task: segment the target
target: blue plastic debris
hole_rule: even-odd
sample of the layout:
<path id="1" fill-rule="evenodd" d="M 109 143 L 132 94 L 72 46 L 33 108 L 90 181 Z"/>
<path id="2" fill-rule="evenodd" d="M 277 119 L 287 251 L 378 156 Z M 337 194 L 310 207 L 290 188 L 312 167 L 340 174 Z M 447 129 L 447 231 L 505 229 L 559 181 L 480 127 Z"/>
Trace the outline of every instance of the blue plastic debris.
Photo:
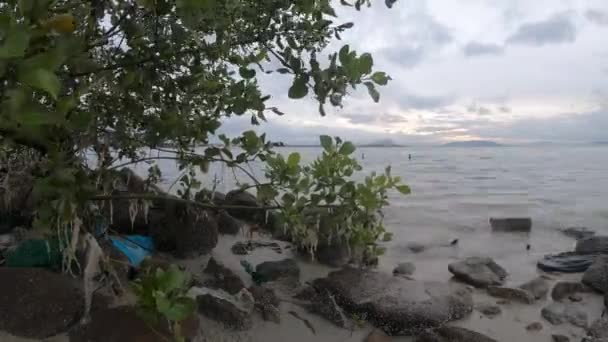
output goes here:
<path id="1" fill-rule="evenodd" d="M 128 258 L 132 266 L 139 267 L 142 261 L 154 251 L 154 244 L 151 237 L 139 235 L 129 235 L 125 236 L 110 236 L 113 246 L 115 247 Z"/>

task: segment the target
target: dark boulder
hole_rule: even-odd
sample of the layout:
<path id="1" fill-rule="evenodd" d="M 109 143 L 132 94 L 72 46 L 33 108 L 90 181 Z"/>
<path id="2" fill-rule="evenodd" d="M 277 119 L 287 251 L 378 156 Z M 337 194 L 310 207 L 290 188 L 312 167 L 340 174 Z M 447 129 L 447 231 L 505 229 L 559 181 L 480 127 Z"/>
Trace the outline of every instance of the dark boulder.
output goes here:
<path id="1" fill-rule="evenodd" d="M 253 297 L 255 301 L 255 309 L 259 311 L 265 321 L 271 321 L 279 324 L 281 319 L 280 314 L 279 307 L 280 301 L 273 289 L 261 286 L 255 285 L 251 287 L 250 286 L 249 290 Z"/>
<path id="2" fill-rule="evenodd" d="M 584 328 L 587 326 L 588 318 L 586 312 L 581 308 L 572 304 L 564 304 L 555 302 L 544 307 L 541 311 L 541 316 L 554 325 L 560 325 L 565 323 L 569 323 L 575 326 Z"/>
<path id="3" fill-rule="evenodd" d="M 146 322 L 138 316 L 134 307 L 123 307 L 110 308 L 94 311 L 91 314 L 90 320 L 85 324 L 77 327 L 69 332 L 70 342 L 164 342 L 172 340 L 172 336 L 167 326 L 156 327 L 152 328 L 148 322 Z M 192 339 L 198 334 L 199 320 L 197 315 L 194 315 L 181 323 L 182 335 L 188 339 Z"/>
<path id="4" fill-rule="evenodd" d="M 585 285 L 579 282 L 559 281 L 554 286 L 551 293 L 551 296 L 554 301 L 560 301 L 568 297 L 573 294 L 580 293 L 589 292 L 592 290 Z"/>
<path id="5" fill-rule="evenodd" d="M 395 275 L 401 275 L 408 276 L 412 275 L 415 271 L 416 270 L 415 265 L 411 262 L 404 262 L 397 265 L 393 271 L 394 276 Z"/>
<path id="6" fill-rule="evenodd" d="M 83 293 L 78 283 L 70 277 L 40 268 L 0 268 L 0 331 L 5 331 L 16 336 L 37 339 L 43 339 L 66 331 L 76 323 L 82 317 L 84 302 Z"/>
<path id="7" fill-rule="evenodd" d="M 198 312 L 209 318 L 222 323 L 225 326 L 235 330 L 247 330 L 251 328 L 253 323 L 251 316 L 255 303 L 253 296 L 247 289 L 243 289 L 236 295 L 231 295 L 221 290 L 215 290 L 204 288 L 197 288 L 190 291 L 191 295 L 195 296 L 198 304 Z"/>
<path id="8" fill-rule="evenodd" d="M 519 302 L 526 304 L 532 304 L 535 300 L 535 298 L 530 292 L 520 288 L 516 288 L 496 286 L 489 286 L 487 289 L 488 294 L 494 297 L 505 299 L 510 301 L 514 301 Z"/>
<path id="9" fill-rule="evenodd" d="M 531 218 L 490 218 L 489 222 L 493 231 L 498 232 L 530 232 L 532 227 L 532 222 Z"/>
<path id="10" fill-rule="evenodd" d="M 575 251 L 579 253 L 604 253 L 608 254 L 608 236 L 592 236 L 577 240 Z"/>
<path id="11" fill-rule="evenodd" d="M 545 298 L 550 289 L 550 285 L 547 279 L 543 277 L 538 277 L 534 279 L 519 286 L 519 288 L 529 292 L 533 295 L 535 299 L 540 299 Z"/>
<path id="12" fill-rule="evenodd" d="M 217 261 L 212 257 L 209 261 L 204 271 L 204 273 L 211 275 L 212 279 L 207 280 L 204 284 L 206 286 L 215 289 L 221 289 L 233 295 L 238 293 L 242 289 L 246 287 L 242 279 L 233 271 Z"/>
<path id="13" fill-rule="evenodd" d="M 333 295 L 337 304 L 348 313 L 355 314 L 366 318 L 389 334 L 411 334 L 442 325 L 447 322 L 465 317 L 472 312 L 473 305 L 471 293 L 458 284 L 450 284 L 435 282 L 412 281 L 385 273 L 347 267 L 341 270 L 330 273 L 327 278 L 316 279 L 313 283 L 313 287 L 319 292 L 326 291 Z"/>
<path id="14" fill-rule="evenodd" d="M 257 222 L 259 223 L 264 221 L 264 210 L 254 209 L 257 207 L 261 207 L 262 205 L 253 194 L 243 190 L 233 190 L 226 194 L 224 204 L 232 206 L 240 206 L 244 208 L 231 208 L 228 210 L 229 214 L 237 218 L 252 222 Z"/>
<path id="15" fill-rule="evenodd" d="M 465 328 L 448 326 L 442 326 L 442 327 L 424 332 L 416 340 L 416 342 L 497 342 L 497 341 L 485 335 Z"/>
<path id="16" fill-rule="evenodd" d="M 209 253 L 217 244 L 218 238 L 218 227 L 213 214 L 209 211 L 187 206 L 180 203 L 170 203 L 162 210 L 152 210 L 150 213 L 150 233 L 155 242 L 156 248 L 163 252 L 170 252 L 181 258 L 190 258 Z"/>
<path id="17" fill-rule="evenodd" d="M 348 264 L 351 260 L 352 256 L 351 251 L 348 245 L 343 243 L 329 245 L 325 244 L 320 244 L 317 248 L 315 252 L 315 257 L 318 262 L 327 266 L 339 268 Z"/>
<path id="18" fill-rule="evenodd" d="M 585 227 L 569 227 L 562 230 L 562 232 L 567 236 L 576 239 L 581 239 L 593 236 L 595 235 L 595 231 L 589 229 Z"/>
<path id="19" fill-rule="evenodd" d="M 496 263 L 493 259 L 486 257 L 470 257 L 463 260 L 452 263 L 448 265 L 449 271 L 458 279 L 468 284 L 478 287 L 485 287 L 493 285 L 502 285 L 508 274 L 505 269 Z"/>
<path id="20" fill-rule="evenodd" d="M 555 342 L 570 342 L 570 338 L 564 335 L 554 334 L 552 336 L 552 341 Z"/>
<path id="21" fill-rule="evenodd" d="M 492 304 L 480 304 L 476 306 L 476 309 L 484 315 L 490 318 L 492 318 L 501 314 L 502 312 L 501 308 L 499 306 Z"/>
<path id="22" fill-rule="evenodd" d="M 241 221 L 233 217 L 227 212 L 224 210 L 220 210 L 217 219 L 218 223 L 218 227 L 219 233 L 223 234 L 234 235 L 238 234 L 241 231 L 243 224 Z"/>
<path id="23" fill-rule="evenodd" d="M 256 273 L 265 281 L 273 281 L 277 280 L 281 278 L 293 278 L 298 279 L 300 274 L 300 269 L 298 265 L 294 259 L 285 259 L 280 261 L 269 261 L 261 263 L 256 266 Z"/>
<path id="24" fill-rule="evenodd" d="M 583 275 L 582 279 L 582 283 L 597 291 L 601 293 L 608 293 L 608 255 L 602 255 L 597 257 L 594 263 L 587 269 Z"/>
<path id="25" fill-rule="evenodd" d="M 311 304 L 308 306 L 308 310 L 319 315 L 339 327 L 343 328 L 347 327 L 349 320 L 343 309 L 338 305 L 334 296 L 326 290 L 321 290 L 314 295 L 311 300 Z"/>

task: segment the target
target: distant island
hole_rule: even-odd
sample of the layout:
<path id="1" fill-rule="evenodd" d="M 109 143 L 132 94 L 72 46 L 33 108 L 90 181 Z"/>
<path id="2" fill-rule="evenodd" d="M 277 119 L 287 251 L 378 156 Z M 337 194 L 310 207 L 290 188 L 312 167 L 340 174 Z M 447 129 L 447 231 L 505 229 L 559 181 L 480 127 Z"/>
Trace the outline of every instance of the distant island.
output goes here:
<path id="1" fill-rule="evenodd" d="M 471 141 L 460 141 L 448 143 L 442 145 L 440 146 L 447 147 L 498 147 L 505 146 L 492 141 L 482 140 L 473 140 Z"/>

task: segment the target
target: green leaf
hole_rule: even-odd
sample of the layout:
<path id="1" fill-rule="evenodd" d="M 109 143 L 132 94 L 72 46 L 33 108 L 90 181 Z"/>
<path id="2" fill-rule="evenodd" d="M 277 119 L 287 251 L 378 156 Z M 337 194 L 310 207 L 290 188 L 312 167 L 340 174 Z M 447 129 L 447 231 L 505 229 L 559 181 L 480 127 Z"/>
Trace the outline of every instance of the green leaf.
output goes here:
<path id="1" fill-rule="evenodd" d="M 339 54 L 339 60 L 342 65 L 346 65 L 349 64 L 350 60 L 349 55 L 349 45 L 345 45 L 340 49 Z"/>
<path id="2" fill-rule="evenodd" d="M 20 113 L 17 119 L 18 122 L 25 126 L 35 126 L 56 124 L 61 121 L 61 116 L 37 110 L 25 110 Z"/>
<path id="3" fill-rule="evenodd" d="M 61 89 L 61 84 L 59 78 L 52 72 L 46 69 L 34 69 L 24 71 L 20 76 L 21 81 L 30 86 L 47 92 L 53 99 L 57 100 L 59 93 Z"/>
<path id="4" fill-rule="evenodd" d="M 411 193 L 411 190 L 409 186 L 405 185 L 400 185 L 395 187 L 401 193 L 406 195 Z"/>
<path id="5" fill-rule="evenodd" d="M 245 79 L 250 79 L 256 76 L 256 71 L 252 69 L 249 69 L 245 67 L 240 67 L 242 68 L 239 68 L 239 75 Z"/>
<path id="6" fill-rule="evenodd" d="M 11 58 L 23 57 L 29 45 L 30 38 L 30 34 L 26 27 L 18 26 L 13 28 L 7 33 L 5 37 L 4 42 L 0 47 L 0 58 L 4 59 Z"/>
<path id="7" fill-rule="evenodd" d="M 194 313 L 196 308 L 196 304 L 194 300 L 190 298 L 186 297 L 181 297 L 169 308 L 164 312 L 165 317 L 169 320 L 175 322 L 180 322 L 188 318 Z"/>
<path id="8" fill-rule="evenodd" d="M 367 87 L 368 91 L 369 94 L 376 103 L 379 102 L 380 96 L 379 92 L 376 90 L 374 84 L 371 82 L 364 82 L 364 85 Z"/>
<path id="9" fill-rule="evenodd" d="M 371 73 L 373 65 L 373 59 L 370 53 L 364 53 L 359 59 L 358 65 L 358 69 L 360 73 L 364 75 L 367 74 Z"/>
<path id="10" fill-rule="evenodd" d="M 298 166 L 299 162 L 300 162 L 301 158 L 300 154 L 296 152 L 292 152 L 288 157 L 287 162 L 288 166 L 293 167 L 294 167 Z"/>
<path id="11" fill-rule="evenodd" d="M 295 78 L 293 83 L 288 92 L 289 99 L 290 98 L 295 99 L 299 99 L 305 97 L 308 93 L 308 91 L 307 80 L 303 77 L 300 76 Z"/>
<path id="12" fill-rule="evenodd" d="M 384 242 L 388 242 L 392 240 L 393 234 L 394 233 L 389 232 L 385 232 L 382 239 Z"/>
<path id="13" fill-rule="evenodd" d="M 371 77 L 374 82 L 379 85 L 386 85 L 390 79 L 390 77 L 384 72 L 375 72 Z"/>
<path id="14" fill-rule="evenodd" d="M 321 145 L 324 149 L 325 150 L 329 152 L 333 146 L 333 141 L 331 137 L 327 135 L 321 135 L 320 137 L 320 141 Z"/>
<path id="15" fill-rule="evenodd" d="M 351 155 L 356 149 L 354 145 L 350 142 L 346 141 L 340 148 L 339 153 L 343 155 Z"/>

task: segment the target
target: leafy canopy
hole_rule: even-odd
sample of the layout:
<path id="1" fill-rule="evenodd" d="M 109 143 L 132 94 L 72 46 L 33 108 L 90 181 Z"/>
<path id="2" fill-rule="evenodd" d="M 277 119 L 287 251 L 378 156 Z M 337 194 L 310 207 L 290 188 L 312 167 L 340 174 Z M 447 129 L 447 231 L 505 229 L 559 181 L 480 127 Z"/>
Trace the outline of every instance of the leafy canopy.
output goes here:
<path id="1" fill-rule="evenodd" d="M 191 188 L 200 185 L 193 179 L 195 167 L 205 171 L 210 162 L 223 162 L 232 168 L 257 159 L 268 162 L 269 174 L 274 184 L 286 192 L 282 198 L 287 217 L 307 205 L 348 201 L 351 220 L 359 220 L 358 215 L 379 209 L 385 202 L 384 197 L 360 192 L 381 192 L 399 183 L 388 176 L 373 179 L 373 187 L 339 180 L 360 167 L 349 156 L 354 150 L 354 145 L 321 137 L 326 157 L 319 160 L 309 169 L 300 167 L 297 154 L 283 160 L 271 150 L 273 143 L 251 131 L 234 138 L 215 135 L 223 121 L 233 116 L 250 116 L 253 125 L 266 120 L 267 115 L 283 115 L 280 109 L 266 105 L 271 96 L 263 93 L 257 82 L 261 74 L 274 74 L 291 79 L 288 95 L 291 99 L 313 98 L 318 101 L 320 114 L 325 115 L 327 106 L 340 106 L 350 89 L 363 85 L 375 102 L 381 97 L 375 87 L 386 85 L 391 78 L 384 72 L 372 70 L 374 62 L 371 54 L 354 52 L 347 44 L 336 52 L 324 51 L 329 43 L 355 24 L 338 20 L 335 7 L 344 6 L 359 10 L 370 5 L 370 0 L 91 0 L 8 0 L 0 4 L 0 143 L 9 149 L 26 148 L 36 151 L 45 161 L 35 181 L 34 193 L 39 204 L 38 223 L 69 222 L 92 196 L 111 191 L 113 173 L 109 172 L 119 160 L 149 160 L 144 153 L 170 142 L 182 169 L 190 170 L 181 181 L 187 190 L 179 192 L 184 197 L 192 197 Z M 151 167 L 150 177 L 156 181 L 161 176 L 157 167 Z M 91 166 L 86 155 L 96 153 L 97 165 Z M 208 146 L 203 154 L 193 154 L 194 146 Z M 316 190 L 301 193 L 307 182 Z M 220 139 L 220 146 L 207 145 Z M 396 0 L 385 0 L 390 8 Z"/>

